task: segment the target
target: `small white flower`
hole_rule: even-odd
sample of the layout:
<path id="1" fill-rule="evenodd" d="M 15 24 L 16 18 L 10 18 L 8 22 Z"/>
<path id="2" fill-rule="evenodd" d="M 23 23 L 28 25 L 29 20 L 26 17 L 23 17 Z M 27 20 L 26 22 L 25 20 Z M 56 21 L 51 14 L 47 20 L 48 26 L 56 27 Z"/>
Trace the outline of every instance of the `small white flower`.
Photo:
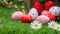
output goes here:
<path id="1" fill-rule="evenodd" d="M 57 22 L 53 21 L 50 21 L 50 23 L 48 23 L 48 27 L 51 28 L 55 29 L 56 25 L 57 27 Z"/>
<path id="2" fill-rule="evenodd" d="M 60 31 L 60 24 L 59 24 L 54 28 L 58 31 Z"/>
<path id="3" fill-rule="evenodd" d="M 42 24 L 37 21 L 33 21 L 30 26 L 32 26 L 30 27 L 36 30 L 40 28 L 41 28 L 41 26 Z"/>

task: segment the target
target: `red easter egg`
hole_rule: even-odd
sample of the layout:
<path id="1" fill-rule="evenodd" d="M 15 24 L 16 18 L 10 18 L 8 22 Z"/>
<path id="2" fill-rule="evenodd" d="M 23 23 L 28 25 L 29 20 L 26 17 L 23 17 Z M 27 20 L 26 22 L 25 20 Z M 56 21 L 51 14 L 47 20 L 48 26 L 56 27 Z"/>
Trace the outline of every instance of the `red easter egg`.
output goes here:
<path id="1" fill-rule="evenodd" d="M 47 14 L 45 15 L 49 17 L 51 21 L 54 20 L 52 21 L 56 20 L 56 17 L 51 14 Z"/>
<path id="2" fill-rule="evenodd" d="M 41 14 L 42 10 L 42 6 L 40 2 L 36 1 L 35 1 L 33 5 L 33 8 L 36 8 L 39 14 Z"/>
<path id="3" fill-rule="evenodd" d="M 23 21 L 21 22 L 30 23 L 32 21 L 32 17 L 30 15 L 26 14 L 24 15 L 23 15 L 21 20 Z"/>
<path id="4" fill-rule="evenodd" d="M 44 5 L 45 9 L 48 10 L 53 6 L 54 6 L 54 3 L 51 1 L 47 1 Z"/>

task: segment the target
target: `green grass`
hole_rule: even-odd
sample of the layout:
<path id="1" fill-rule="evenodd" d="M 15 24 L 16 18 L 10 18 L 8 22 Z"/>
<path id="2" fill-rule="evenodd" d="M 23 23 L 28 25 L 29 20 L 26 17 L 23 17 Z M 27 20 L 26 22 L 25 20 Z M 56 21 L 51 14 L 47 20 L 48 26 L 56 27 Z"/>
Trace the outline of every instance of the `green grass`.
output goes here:
<path id="1" fill-rule="evenodd" d="M 47 27 L 47 24 L 43 25 L 41 29 L 35 30 L 30 27 L 30 24 L 26 23 L 22 23 L 21 21 L 16 21 L 11 19 L 11 16 L 14 11 L 13 9 L 9 9 L 3 6 L 0 6 L 0 34 L 60 34 L 60 32 L 54 30 Z M 18 3 L 17 5 L 19 5 Z"/>

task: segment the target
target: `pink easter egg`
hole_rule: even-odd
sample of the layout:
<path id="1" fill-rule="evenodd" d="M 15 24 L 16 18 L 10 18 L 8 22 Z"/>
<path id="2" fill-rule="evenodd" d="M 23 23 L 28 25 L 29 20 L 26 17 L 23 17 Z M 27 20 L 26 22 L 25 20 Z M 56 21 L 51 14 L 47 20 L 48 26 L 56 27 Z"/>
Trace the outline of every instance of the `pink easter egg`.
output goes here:
<path id="1" fill-rule="evenodd" d="M 42 15 L 49 14 L 49 11 L 45 10 L 43 10 L 41 14 Z"/>
<path id="2" fill-rule="evenodd" d="M 22 17 L 23 14 L 25 14 L 20 11 L 17 11 L 13 13 L 11 17 L 12 19 L 16 20 L 20 20 Z"/>
<path id="3" fill-rule="evenodd" d="M 43 24 L 45 24 L 49 22 L 50 21 L 49 17 L 48 17 L 44 15 L 39 15 L 41 16 L 38 16 L 36 20 Z"/>

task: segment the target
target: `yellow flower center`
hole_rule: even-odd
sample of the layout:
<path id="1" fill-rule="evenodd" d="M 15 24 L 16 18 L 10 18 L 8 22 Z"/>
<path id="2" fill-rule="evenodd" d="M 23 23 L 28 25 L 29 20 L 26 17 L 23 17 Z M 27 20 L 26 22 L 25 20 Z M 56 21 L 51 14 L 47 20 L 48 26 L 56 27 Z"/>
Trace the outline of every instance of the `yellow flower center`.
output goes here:
<path id="1" fill-rule="evenodd" d="M 54 24 L 51 24 L 52 27 L 54 27 Z"/>
<path id="2" fill-rule="evenodd" d="M 51 25 L 54 26 L 54 24 Z"/>
<path id="3" fill-rule="evenodd" d="M 38 26 L 38 24 L 34 24 L 34 27 L 37 28 Z"/>
<path id="4" fill-rule="evenodd" d="M 60 27 L 57 27 L 57 30 L 60 30 Z"/>

